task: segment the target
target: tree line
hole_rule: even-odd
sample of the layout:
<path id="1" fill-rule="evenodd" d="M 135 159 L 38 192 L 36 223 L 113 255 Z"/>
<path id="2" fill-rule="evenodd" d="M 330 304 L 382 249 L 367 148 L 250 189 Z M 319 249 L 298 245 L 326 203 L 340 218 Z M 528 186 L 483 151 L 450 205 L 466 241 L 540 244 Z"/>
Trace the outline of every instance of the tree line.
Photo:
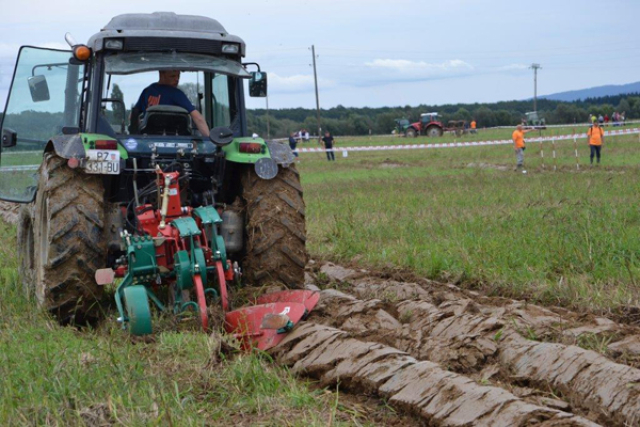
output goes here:
<path id="1" fill-rule="evenodd" d="M 494 103 L 450 104 L 437 106 L 424 104 L 416 106 L 368 108 L 348 108 L 341 105 L 320 111 L 322 129 L 337 135 L 389 134 L 394 128 L 396 119 L 406 118 L 413 122 L 418 121 L 421 113 L 438 112 L 445 127 L 450 120 L 476 120 L 478 128 L 500 126 L 514 126 L 521 122 L 527 112 L 532 111 L 532 101 L 503 101 Z M 627 119 L 640 118 L 640 93 L 592 98 L 573 102 L 567 102 L 544 99 L 538 99 L 538 114 L 550 124 L 586 123 L 591 114 L 611 116 L 614 111 L 625 112 Z M 248 130 L 267 137 L 267 121 L 269 125 L 269 137 L 284 137 L 303 128 L 315 134 L 318 128 L 316 110 L 297 108 L 272 110 L 256 109 L 247 111 Z"/>
<path id="2" fill-rule="evenodd" d="M 413 122 L 419 120 L 420 114 L 437 111 L 446 125 L 449 120 L 476 120 L 479 128 L 498 126 L 513 126 L 520 123 L 526 111 L 531 111 L 532 101 L 504 101 L 496 103 L 452 104 L 438 106 L 428 105 L 369 108 L 349 108 L 339 105 L 333 108 L 320 110 L 322 130 L 327 130 L 336 135 L 389 134 L 394 128 L 396 119 L 406 118 Z M 566 102 L 543 99 L 538 99 L 538 113 L 545 118 L 547 124 L 559 124 L 586 123 L 591 114 L 612 116 L 613 111 L 624 112 L 627 119 L 640 119 L 640 93 L 622 95 L 591 98 L 574 102 Z M 270 110 L 268 115 L 269 125 L 269 136 L 267 132 L 267 113 L 265 109 L 247 110 L 248 131 L 266 137 L 284 137 L 301 129 L 307 129 L 313 134 L 317 133 L 316 110 L 298 108 Z M 37 139 L 47 139 L 60 131 L 63 113 L 49 113 L 30 111 L 24 111 L 19 114 L 9 114 L 4 125 L 9 128 L 28 129 L 28 135 L 22 134 L 22 138 Z M 123 114 L 121 105 L 113 104 L 113 112 L 107 111 L 109 117 L 116 112 L 118 117 Z M 121 99 L 121 92 L 115 88 L 112 97 Z"/>

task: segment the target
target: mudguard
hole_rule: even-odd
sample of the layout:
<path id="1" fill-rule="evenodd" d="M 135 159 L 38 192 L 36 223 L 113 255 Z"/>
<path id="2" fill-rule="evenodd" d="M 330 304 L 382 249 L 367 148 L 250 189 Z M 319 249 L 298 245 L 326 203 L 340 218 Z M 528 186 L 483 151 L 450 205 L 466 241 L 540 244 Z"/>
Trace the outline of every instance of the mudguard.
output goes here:
<path id="1" fill-rule="evenodd" d="M 100 140 L 114 140 L 114 138 L 105 135 L 84 133 L 77 133 L 79 134 L 65 135 L 58 135 L 52 138 L 47 145 L 46 151 L 53 151 L 60 157 L 66 159 L 76 158 L 81 159 L 86 158 L 85 150 L 95 148 L 95 141 Z M 128 159 L 128 154 L 125 148 L 118 143 L 118 149 L 121 159 Z"/>
<path id="2" fill-rule="evenodd" d="M 243 137 L 234 139 L 232 143 L 224 147 L 223 150 L 226 154 L 226 160 L 231 162 L 249 164 L 254 164 L 259 160 L 265 158 L 269 158 L 273 160 L 278 164 L 286 167 L 295 162 L 295 158 L 292 151 L 288 145 L 274 141 L 266 141 L 260 138 Z M 239 148 L 241 143 L 247 143 L 260 144 L 263 150 L 257 153 L 240 153 Z"/>

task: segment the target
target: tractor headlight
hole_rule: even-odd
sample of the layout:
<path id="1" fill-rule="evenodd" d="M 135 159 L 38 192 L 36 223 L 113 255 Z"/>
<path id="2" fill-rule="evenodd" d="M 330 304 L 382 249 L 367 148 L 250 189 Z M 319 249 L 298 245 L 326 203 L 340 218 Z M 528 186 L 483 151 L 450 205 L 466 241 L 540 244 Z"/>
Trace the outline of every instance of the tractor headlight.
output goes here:
<path id="1" fill-rule="evenodd" d="M 124 44 L 124 40 L 122 39 L 106 39 L 104 43 L 104 45 L 105 49 L 118 50 L 123 50 Z"/>
<path id="2" fill-rule="evenodd" d="M 222 47 L 222 53 L 233 54 L 238 54 L 239 50 L 239 45 L 237 44 L 223 44 Z"/>

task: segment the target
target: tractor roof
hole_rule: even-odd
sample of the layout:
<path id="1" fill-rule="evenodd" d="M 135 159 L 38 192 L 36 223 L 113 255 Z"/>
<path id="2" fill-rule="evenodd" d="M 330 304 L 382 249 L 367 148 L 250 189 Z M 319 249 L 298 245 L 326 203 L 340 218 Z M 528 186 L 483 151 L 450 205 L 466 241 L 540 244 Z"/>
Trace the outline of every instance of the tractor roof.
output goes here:
<path id="1" fill-rule="evenodd" d="M 245 56 L 245 43 L 241 38 L 229 34 L 223 26 L 216 20 L 202 16 L 186 15 L 179 15 L 172 12 L 155 12 L 148 14 L 125 14 L 116 16 L 98 33 L 93 35 L 87 44 L 95 51 L 103 50 L 103 40 L 109 38 L 138 38 L 147 40 L 155 38 L 170 39 L 188 39 L 219 44 L 223 42 L 240 44 L 240 55 Z M 155 50 L 156 44 L 151 42 L 142 44 L 138 50 Z M 176 50 L 182 50 L 178 46 Z M 183 42 L 180 46 L 185 46 Z"/>

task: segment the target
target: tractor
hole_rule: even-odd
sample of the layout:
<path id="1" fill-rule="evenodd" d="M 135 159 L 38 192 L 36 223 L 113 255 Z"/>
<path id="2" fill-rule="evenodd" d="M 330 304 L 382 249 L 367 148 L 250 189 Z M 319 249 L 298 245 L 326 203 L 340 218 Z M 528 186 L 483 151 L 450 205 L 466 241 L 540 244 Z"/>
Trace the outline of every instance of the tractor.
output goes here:
<path id="1" fill-rule="evenodd" d="M 208 17 L 157 13 L 117 15 L 85 44 L 77 43 L 69 33 L 65 37 L 69 51 L 24 46 L 20 49 L 1 126 L 0 199 L 23 204 L 19 214 L 18 241 L 21 280 L 27 292 L 62 324 L 93 324 L 104 315 L 105 295 L 112 294 L 122 328 L 137 336 L 152 333 L 152 305 L 159 311 L 197 318 L 203 329 L 209 330 L 208 307 L 218 303 L 225 314 L 225 329 L 242 339 L 246 347 L 269 348 L 314 307 L 318 295 L 305 290 L 287 290 L 261 296 L 254 306 L 232 309 L 226 283 L 242 282 L 259 287 L 272 284 L 301 289 L 307 260 L 303 191 L 289 146 L 248 134 L 244 94 L 246 85 L 250 96 L 266 97 L 268 75 L 255 63 L 245 63 L 245 42 L 227 31 L 219 22 Z M 143 92 L 164 71 L 181 71 L 179 88 L 206 122 L 209 135 L 205 136 L 192 113 L 179 106 L 154 102 L 141 115 L 134 106 Z"/>
<path id="2" fill-rule="evenodd" d="M 420 115 L 420 121 L 410 124 L 406 129 L 404 134 L 408 137 L 416 137 L 419 135 L 424 135 L 430 137 L 439 137 L 443 135 L 445 129 L 443 124 L 438 120 L 438 113 L 434 112 L 435 113 L 424 113 Z"/>
<path id="3" fill-rule="evenodd" d="M 394 134 L 397 135 L 405 135 L 407 129 L 410 125 L 410 121 L 405 118 L 401 118 L 403 119 L 395 119 L 395 123 L 396 125 L 394 129 Z"/>
<path id="4" fill-rule="evenodd" d="M 526 112 L 523 121 L 527 127 L 531 127 L 535 129 L 546 129 L 546 123 L 545 119 L 540 117 L 538 113 L 534 111 L 535 112 Z"/>

